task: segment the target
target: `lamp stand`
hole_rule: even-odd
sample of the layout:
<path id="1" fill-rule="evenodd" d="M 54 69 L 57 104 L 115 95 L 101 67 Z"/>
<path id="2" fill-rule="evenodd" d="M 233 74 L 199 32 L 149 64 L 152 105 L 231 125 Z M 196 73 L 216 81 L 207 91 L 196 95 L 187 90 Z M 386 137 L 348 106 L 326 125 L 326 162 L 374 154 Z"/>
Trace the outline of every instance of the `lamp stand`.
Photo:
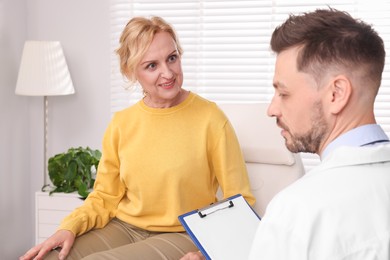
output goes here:
<path id="1" fill-rule="evenodd" d="M 48 131 L 48 97 L 46 96 L 44 96 L 44 174 L 43 178 L 44 184 L 45 187 L 48 183 L 47 180 L 48 174 L 48 170 L 47 151 Z"/>

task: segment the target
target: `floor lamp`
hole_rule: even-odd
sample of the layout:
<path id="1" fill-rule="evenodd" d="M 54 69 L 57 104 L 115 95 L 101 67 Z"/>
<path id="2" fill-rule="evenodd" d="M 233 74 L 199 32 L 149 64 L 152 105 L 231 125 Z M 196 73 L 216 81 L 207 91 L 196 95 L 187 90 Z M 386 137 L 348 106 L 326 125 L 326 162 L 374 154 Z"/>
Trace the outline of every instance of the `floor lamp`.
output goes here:
<path id="1" fill-rule="evenodd" d="M 72 94 L 75 92 L 60 42 L 56 41 L 26 41 L 24 46 L 16 87 L 15 92 L 17 95 L 36 96 L 44 96 L 44 178 L 43 176 L 44 185 L 47 185 L 47 178 L 48 174 L 47 159 L 48 105 L 48 96 L 67 95 Z"/>

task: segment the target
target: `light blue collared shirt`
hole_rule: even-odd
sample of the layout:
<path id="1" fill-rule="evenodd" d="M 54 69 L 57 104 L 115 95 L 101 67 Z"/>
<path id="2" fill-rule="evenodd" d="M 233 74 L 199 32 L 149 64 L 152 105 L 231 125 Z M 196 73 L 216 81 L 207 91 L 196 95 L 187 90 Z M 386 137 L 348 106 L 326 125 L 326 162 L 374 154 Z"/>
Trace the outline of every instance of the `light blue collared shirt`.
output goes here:
<path id="1" fill-rule="evenodd" d="M 326 147 L 321 155 L 321 160 L 324 158 L 335 149 L 341 146 L 356 146 L 354 147 L 362 146 L 371 145 L 383 142 L 389 142 L 389 138 L 378 124 L 369 124 L 367 125 L 360 126 L 349 131 L 341 135 L 334 140 Z"/>

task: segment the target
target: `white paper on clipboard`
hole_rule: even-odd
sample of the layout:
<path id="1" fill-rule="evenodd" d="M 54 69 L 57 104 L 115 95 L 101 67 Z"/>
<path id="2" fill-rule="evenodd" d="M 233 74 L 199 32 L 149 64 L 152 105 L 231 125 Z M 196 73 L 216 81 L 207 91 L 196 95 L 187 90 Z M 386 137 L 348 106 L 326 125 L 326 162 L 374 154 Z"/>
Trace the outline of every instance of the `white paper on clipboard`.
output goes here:
<path id="1" fill-rule="evenodd" d="M 179 220 L 199 249 L 208 260 L 244 260 L 248 258 L 254 237 L 260 218 L 253 209 L 247 202 L 242 195 L 239 194 L 198 210 L 195 210 L 179 216 Z"/>

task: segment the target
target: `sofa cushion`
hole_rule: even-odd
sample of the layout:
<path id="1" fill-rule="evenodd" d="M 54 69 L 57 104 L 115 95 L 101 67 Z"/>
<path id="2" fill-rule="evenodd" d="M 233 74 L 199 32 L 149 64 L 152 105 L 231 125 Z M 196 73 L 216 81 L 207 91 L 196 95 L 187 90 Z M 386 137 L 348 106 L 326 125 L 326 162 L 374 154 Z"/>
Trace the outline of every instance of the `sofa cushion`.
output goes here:
<path id="1" fill-rule="evenodd" d="M 240 104 L 230 103 L 228 104 L 219 104 L 220 107 L 229 119 L 236 133 L 238 139 L 246 162 L 251 163 L 277 164 L 286 165 L 292 165 L 295 163 L 295 159 L 291 152 L 286 149 L 284 138 L 280 135 L 281 129 L 276 126 L 276 120 L 266 115 L 268 104 L 264 103 L 256 103 Z"/>

